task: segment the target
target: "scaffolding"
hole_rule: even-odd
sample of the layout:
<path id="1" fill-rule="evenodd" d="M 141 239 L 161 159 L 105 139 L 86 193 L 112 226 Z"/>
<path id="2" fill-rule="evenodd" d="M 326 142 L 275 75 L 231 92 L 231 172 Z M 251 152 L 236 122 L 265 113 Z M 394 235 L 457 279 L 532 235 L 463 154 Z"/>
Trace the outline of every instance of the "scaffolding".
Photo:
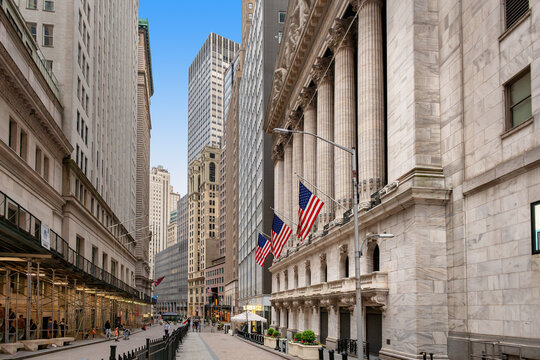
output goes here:
<path id="1" fill-rule="evenodd" d="M 50 229 L 50 244 L 46 249 L 42 243 L 42 222 L 0 190 L 0 343 L 44 338 L 61 337 L 87 338 L 102 333 L 105 323 L 109 320 L 111 327 L 120 326 L 134 328 L 142 326 L 144 318 L 149 316 L 151 297 L 136 290 L 110 273 L 94 264 L 70 247 L 66 241 Z"/>
<path id="2" fill-rule="evenodd" d="M 147 304 L 122 296 L 114 291 L 108 291 L 85 283 L 68 271 L 59 269 L 43 257 L 37 258 L 30 255 L 26 258 L 20 257 L 20 261 L 1 261 L 0 270 L 0 343 L 54 337 L 73 337 L 78 340 L 91 337 L 94 329 L 96 335 L 102 334 L 105 323 L 109 321 L 112 327 L 119 326 L 134 328 L 142 326 L 142 316 Z"/>

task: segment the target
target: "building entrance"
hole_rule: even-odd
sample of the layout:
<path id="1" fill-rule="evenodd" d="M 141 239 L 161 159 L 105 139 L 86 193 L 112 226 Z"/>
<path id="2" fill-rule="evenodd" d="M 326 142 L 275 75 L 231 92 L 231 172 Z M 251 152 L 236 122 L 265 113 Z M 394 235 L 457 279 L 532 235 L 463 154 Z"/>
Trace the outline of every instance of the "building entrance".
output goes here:
<path id="1" fill-rule="evenodd" d="M 320 333 L 320 341 L 322 344 L 326 344 L 326 339 L 328 335 L 328 312 L 326 309 L 322 308 L 320 310 Z"/>
<path id="2" fill-rule="evenodd" d="M 366 339 L 369 345 L 370 356 L 378 356 L 380 350 L 382 346 L 382 314 L 380 310 L 376 308 L 370 307 L 366 307 Z"/>
<path id="3" fill-rule="evenodd" d="M 351 318 L 350 311 L 342 309 L 340 309 L 340 329 L 339 338 L 342 339 L 350 339 L 350 320 Z"/>

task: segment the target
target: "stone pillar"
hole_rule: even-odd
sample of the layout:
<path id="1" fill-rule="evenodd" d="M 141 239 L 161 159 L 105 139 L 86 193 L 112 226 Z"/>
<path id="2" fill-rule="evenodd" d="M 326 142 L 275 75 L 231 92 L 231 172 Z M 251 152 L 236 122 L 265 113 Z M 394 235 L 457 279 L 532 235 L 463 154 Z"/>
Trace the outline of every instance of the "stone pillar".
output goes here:
<path id="1" fill-rule="evenodd" d="M 278 216 L 288 225 L 293 229 L 292 225 L 290 221 L 292 210 L 291 212 L 292 183 L 291 183 L 293 164 L 293 154 L 292 139 L 289 137 L 284 148 L 284 160 L 283 183 L 283 207 L 282 211 Z"/>
<path id="2" fill-rule="evenodd" d="M 335 25 L 330 31 L 332 49 L 335 55 L 334 104 L 334 141 L 343 146 L 349 148 L 355 147 L 356 124 L 355 73 L 354 45 L 352 34 L 352 27 L 348 29 L 352 18 L 346 19 L 336 19 Z M 352 178 L 352 156 L 348 153 L 339 149 L 335 149 L 334 157 L 335 161 L 334 173 L 335 199 L 347 209 L 352 207 L 353 191 Z M 336 218 L 341 218 L 344 212 L 344 208 L 336 207 Z"/>
<path id="3" fill-rule="evenodd" d="M 305 308 L 302 306 L 298 306 L 297 311 L 297 332 L 301 332 L 305 330 L 306 330 L 304 320 L 304 314 Z"/>
<path id="4" fill-rule="evenodd" d="M 361 207 L 369 207 L 371 195 L 385 184 L 385 168 L 384 87 L 383 50 L 382 18 L 381 9 L 382 5 L 380 0 L 359 1 L 358 26 L 358 138 L 359 150 L 358 154 L 359 196 Z"/>
<path id="5" fill-rule="evenodd" d="M 292 184 L 292 203 L 291 207 L 292 211 L 292 217 L 293 227 L 291 229 L 295 235 L 296 233 L 298 221 L 299 197 L 299 179 L 297 174 L 303 176 L 303 155 L 304 145 L 303 147 L 304 136 L 303 134 L 293 133 L 293 167 L 291 180 Z M 301 124 L 296 125 L 296 130 L 302 130 Z"/>
<path id="6" fill-rule="evenodd" d="M 321 341 L 320 336 L 320 327 L 319 323 L 320 319 L 319 309 L 318 305 L 314 305 L 311 309 L 310 329 L 314 331 L 316 335 L 318 340 Z"/>
<path id="7" fill-rule="evenodd" d="M 334 100 L 333 67 L 329 58 L 318 58 L 313 68 L 313 79 L 317 85 L 317 96 L 316 125 L 317 135 L 332 141 L 334 140 Z M 317 139 L 316 144 L 316 186 L 329 197 L 334 197 L 334 146 L 331 145 L 321 140 Z M 334 202 L 330 199 L 324 196 L 323 200 L 324 204 L 319 215 L 317 228 L 320 230 L 327 224 L 334 219 Z"/>
<path id="8" fill-rule="evenodd" d="M 309 182 L 316 185 L 316 170 L 317 148 L 317 139 L 310 135 L 305 135 L 303 141 L 303 177 Z M 315 134 L 317 133 L 316 114 L 316 105 L 315 90 L 314 86 L 309 88 L 304 88 L 301 94 L 301 105 L 303 110 L 304 118 L 303 123 L 304 131 Z M 304 185 L 325 202 L 327 201 L 323 195 L 319 194 L 317 190 L 306 182 Z M 317 226 L 315 222 L 312 231 L 317 230 Z"/>
<path id="9" fill-rule="evenodd" d="M 272 159 L 274 163 L 274 207 L 279 213 L 283 213 L 283 202 L 284 188 L 283 183 L 284 169 L 283 148 L 281 144 L 277 144 L 274 148 Z"/>
<path id="10" fill-rule="evenodd" d="M 287 329 L 286 314 L 287 310 L 286 308 L 282 306 L 280 309 L 280 323 L 279 332 L 281 333 L 282 337 L 286 337 L 287 333 Z"/>
<path id="11" fill-rule="evenodd" d="M 279 325 L 278 311 L 275 305 L 272 305 L 271 308 L 271 319 L 272 317 L 271 327 L 278 327 Z"/>
<path id="12" fill-rule="evenodd" d="M 331 306 L 328 307 L 328 335 L 326 343 L 328 349 L 337 349 L 337 341 L 339 338 L 339 308 L 335 302 L 332 302 Z"/>

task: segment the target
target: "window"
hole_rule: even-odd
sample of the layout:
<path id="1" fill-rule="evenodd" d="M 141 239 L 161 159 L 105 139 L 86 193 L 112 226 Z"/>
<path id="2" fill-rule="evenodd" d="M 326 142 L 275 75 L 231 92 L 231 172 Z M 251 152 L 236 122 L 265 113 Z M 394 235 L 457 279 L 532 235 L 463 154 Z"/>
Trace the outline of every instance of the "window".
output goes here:
<path id="1" fill-rule="evenodd" d="M 531 92 L 531 77 L 530 68 L 527 68 L 526 70 L 519 74 L 505 86 L 507 109 L 507 129 L 511 129 L 528 120 L 532 117 Z"/>
<path id="2" fill-rule="evenodd" d="M 209 166 L 209 181 L 211 182 L 215 182 L 215 163 L 211 162 Z"/>
<path id="3" fill-rule="evenodd" d="M 253 8 L 253 4 L 251 3 L 252 2 L 248 3 L 248 9 L 252 9 Z"/>
<path id="4" fill-rule="evenodd" d="M 252 13 L 249 13 L 248 16 L 249 19 L 252 19 L 253 15 Z"/>
<path id="5" fill-rule="evenodd" d="M 44 0 L 44 5 L 43 9 L 46 11 L 54 11 L 54 1 L 50 0 Z"/>
<path id="6" fill-rule="evenodd" d="M 39 147 L 36 147 L 35 154 L 35 159 L 34 168 L 37 173 L 41 175 L 42 161 L 42 152 Z"/>
<path id="7" fill-rule="evenodd" d="M 278 23 L 284 23 L 285 21 L 286 16 L 286 12 L 281 11 L 279 12 L 278 13 Z"/>
<path id="8" fill-rule="evenodd" d="M 9 124 L 8 147 L 9 146 L 12 150 L 16 151 L 17 147 L 17 124 L 14 120 L 10 119 Z"/>
<path id="9" fill-rule="evenodd" d="M 22 129 L 20 133 L 20 137 L 19 146 L 20 144 L 19 151 L 19 156 L 25 160 L 27 160 L 27 149 L 28 143 L 27 145 L 28 139 L 28 137 L 26 133 L 25 133 Z"/>
<path id="10" fill-rule="evenodd" d="M 48 72 L 52 72 L 53 65 L 53 61 L 51 60 L 45 60 L 45 68 L 46 68 Z"/>
<path id="11" fill-rule="evenodd" d="M 529 0 L 505 0 L 505 17 L 506 29 L 510 28 L 513 25 L 528 11 L 529 7 Z"/>
<path id="12" fill-rule="evenodd" d="M 531 224 L 532 246 L 532 254 L 540 254 L 540 201 L 535 201 L 537 202 L 531 203 Z"/>
<path id="13" fill-rule="evenodd" d="M 35 41 L 37 42 L 37 24 L 35 23 L 29 23 L 31 22 L 27 23 L 27 26 Z"/>
<path id="14" fill-rule="evenodd" d="M 32 9 L 36 10 L 37 8 L 37 0 L 27 0 L 27 7 L 28 9 Z"/>
<path id="15" fill-rule="evenodd" d="M 107 270 L 107 255 L 108 254 L 104 253 L 102 255 L 102 266 L 104 270 Z"/>
<path id="16" fill-rule="evenodd" d="M 45 25 L 44 23 L 43 28 L 43 46 L 52 47 L 53 45 L 53 25 Z"/>
<path id="17" fill-rule="evenodd" d="M 49 182 L 49 158 L 46 156 L 44 156 L 43 161 L 43 177 L 45 180 L 45 181 Z"/>

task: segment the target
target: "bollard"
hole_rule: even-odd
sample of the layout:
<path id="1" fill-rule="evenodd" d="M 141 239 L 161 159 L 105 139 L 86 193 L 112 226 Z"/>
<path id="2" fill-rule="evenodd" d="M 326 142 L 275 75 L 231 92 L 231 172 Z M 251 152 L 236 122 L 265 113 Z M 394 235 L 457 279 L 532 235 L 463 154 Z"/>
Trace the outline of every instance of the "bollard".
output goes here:
<path id="1" fill-rule="evenodd" d="M 116 345 L 110 345 L 110 360 L 116 360 Z"/>
<path id="2" fill-rule="evenodd" d="M 278 351 L 278 352 L 280 351 L 280 347 L 279 345 L 280 341 L 278 337 L 276 340 L 276 345 L 274 350 Z"/>
<path id="3" fill-rule="evenodd" d="M 146 338 L 146 359 L 150 359 L 150 338 Z"/>
<path id="4" fill-rule="evenodd" d="M 348 360 L 348 353 L 345 351 L 341 353 L 342 359 L 343 360 Z"/>
<path id="5" fill-rule="evenodd" d="M 328 351 L 329 355 L 329 360 L 334 360 L 334 349 L 333 351 L 332 349 Z"/>
<path id="6" fill-rule="evenodd" d="M 434 360 L 433 359 L 434 354 L 432 353 L 428 354 L 430 355 L 430 360 Z"/>
<path id="7" fill-rule="evenodd" d="M 425 352 L 421 352 L 420 355 L 422 355 L 423 359 L 423 360 L 427 360 L 427 353 Z"/>
<path id="8" fill-rule="evenodd" d="M 324 360 L 324 350 L 322 347 L 318 349 L 318 359 L 320 360 Z"/>

